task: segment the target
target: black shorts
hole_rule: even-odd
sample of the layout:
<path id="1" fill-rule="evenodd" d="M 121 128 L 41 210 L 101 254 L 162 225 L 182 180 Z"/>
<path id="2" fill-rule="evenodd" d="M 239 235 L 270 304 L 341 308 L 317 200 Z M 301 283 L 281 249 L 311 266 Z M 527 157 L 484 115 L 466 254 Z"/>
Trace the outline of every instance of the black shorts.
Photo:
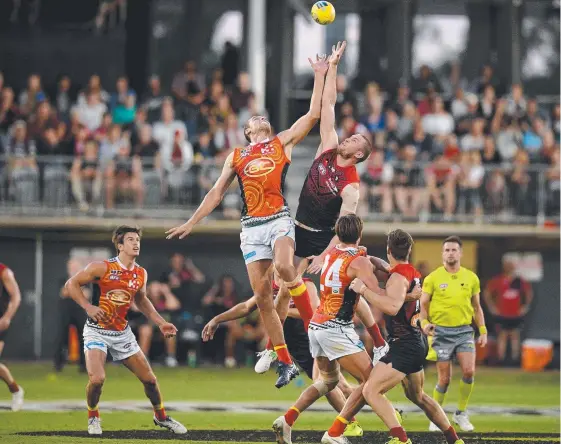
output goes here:
<path id="1" fill-rule="evenodd" d="M 306 258 L 310 256 L 316 256 L 322 253 L 328 246 L 335 234 L 333 231 L 311 231 L 303 228 L 295 224 L 295 241 L 296 245 L 295 256 L 302 258 Z"/>
<path id="2" fill-rule="evenodd" d="M 426 357 L 428 350 L 428 344 L 425 336 L 410 338 L 389 340 L 389 352 L 379 360 L 387 364 L 392 364 L 393 368 L 407 375 L 415 373 L 423 370 Z"/>
<path id="3" fill-rule="evenodd" d="M 495 322 L 499 325 L 501 329 L 506 330 L 514 330 L 521 329 L 523 325 L 524 318 L 522 317 L 511 318 L 499 316 L 495 318 Z"/>
<path id="4" fill-rule="evenodd" d="M 289 317 L 285 320 L 284 327 L 284 336 L 288 350 L 293 359 L 302 370 L 306 373 L 309 378 L 313 380 L 313 370 L 314 360 L 311 354 L 310 349 L 308 334 L 304 327 L 302 320 Z"/>

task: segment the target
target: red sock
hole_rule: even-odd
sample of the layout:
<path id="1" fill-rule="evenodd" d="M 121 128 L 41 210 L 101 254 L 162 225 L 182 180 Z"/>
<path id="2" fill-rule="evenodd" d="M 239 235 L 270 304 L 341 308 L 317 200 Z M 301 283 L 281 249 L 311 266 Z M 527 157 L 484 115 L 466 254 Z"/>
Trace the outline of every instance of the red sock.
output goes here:
<path id="1" fill-rule="evenodd" d="M 161 405 L 153 407 L 156 418 L 160 421 L 164 421 L 166 419 L 167 415 L 163 406 L 163 404 L 161 404 Z"/>
<path id="2" fill-rule="evenodd" d="M 287 346 L 284 343 L 279 345 L 274 346 L 274 351 L 278 352 L 277 353 L 278 360 L 286 364 L 292 364 L 292 360 L 288 352 Z"/>
<path id="3" fill-rule="evenodd" d="M 379 328 L 377 324 L 375 323 L 370 327 L 366 328 L 370 336 L 372 337 L 374 344 L 375 347 L 380 347 L 384 346 L 385 342 L 384 338 L 382 336 Z"/>
<path id="4" fill-rule="evenodd" d="M 269 337 L 266 347 L 267 350 L 273 350 L 273 345 L 271 340 Z"/>
<path id="5" fill-rule="evenodd" d="M 455 444 L 455 442 L 460 439 L 459 438 L 453 426 L 450 426 L 447 430 L 443 432 L 445 437 L 448 444 Z"/>
<path id="6" fill-rule="evenodd" d="M 9 389 L 10 393 L 13 393 L 11 394 L 18 392 L 20 389 L 19 385 L 17 384 L 15 380 L 11 383 L 8 383 L 7 385 Z"/>
<path id="7" fill-rule="evenodd" d="M 89 406 L 88 409 L 88 419 L 95 417 L 99 418 L 99 410 L 97 406 L 96 407 L 92 409 Z"/>
<path id="8" fill-rule="evenodd" d="M 296 283 L 289 287 L 287 287 L 296 307 L 297 308 L 306 329 L 307 330 L 310 321 L 313 315 L 313 311 L 310 300 L 309 295 L 305 284 L 300 278 Z"/>
<path id="9" fill-rule="evenodd" d="M 337 437 L 341 436 L 344 432 L 347 425 L 348 425 L 349 421 L 340 416 L 337 416 L 331 427 L 330 427 L 328 431 L 328 435 L 332 437 Z"/>
<path id="10" fill-rule="evenodd" d="M 398 438 L 401 442 L 407 442 L 408 438 L 406 433 L 403 427 L 395 427 L 390 430 L 390 436 Z"/>
<path id="11" fill-rule="evenodd" d="M 298 417 L 300 413 L 300 412 L 297 408 L 293 406 L 285 413 L 284 417 L 288 425 L 292 427 L 294 423 Z"/>

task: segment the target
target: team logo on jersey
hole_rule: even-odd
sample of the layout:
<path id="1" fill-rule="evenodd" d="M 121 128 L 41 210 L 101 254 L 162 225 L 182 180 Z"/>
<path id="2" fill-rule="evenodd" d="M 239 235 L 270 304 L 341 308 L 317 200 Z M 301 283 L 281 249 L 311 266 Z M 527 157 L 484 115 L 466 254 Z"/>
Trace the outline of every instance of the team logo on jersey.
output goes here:
<path id="1" fill-rule="evenodd" d="M 275 162 L 267 156 L 262 158 L 254 159 L 245 166 L 244 170 L 244 174 L 249 177 L 255 178 L 267 175 L 272 172 L 275 168 Z"/>
<path id="2" fill-rule="evenodd" d="M 113 290 L 109 291 L 106 295 L 106 297 L 114 303 L 114 304 L 119 306 L 129 304 L 131 301 L 131 296 L 128 292 L 124 290 L 119 289 L 117 290 Z"/>
<path id="3" fill-rule="evenodd" d="M 442 284 L 441 285 L 440 283 L 439 288 L 443 290 L 447 288 L 448 286 L 448 284 L 444 283 Z"/>
<path id="4" fill-rule="evenodd" d="M 321 175 L 325 175 L 327 172 L 327 171 L 323 165 L 323 164 L 320 163 L 318 166 L 318 170 Z"/>

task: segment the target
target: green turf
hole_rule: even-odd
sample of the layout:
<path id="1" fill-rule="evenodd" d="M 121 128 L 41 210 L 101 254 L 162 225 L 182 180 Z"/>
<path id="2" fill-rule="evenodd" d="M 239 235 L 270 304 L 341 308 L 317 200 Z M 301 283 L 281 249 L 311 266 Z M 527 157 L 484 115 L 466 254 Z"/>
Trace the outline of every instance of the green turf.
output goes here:
<path id="1" fill-rule="evenodd" d="M 294 401 L 302 390 L 293 384 L 280 390 L 273 388 L 275 376 L 273 372 L 263 375 L 257 375 L 250 369 L 227 370 L 223 369 L 156 368 L 155 372 L 159 379 L 164 399 L 180 401 Z M 472 405 L 513 405 L 544 407 L 560 407 L 559 372 L 525 373 L 518 370 L 511 370 L 480 368 L 477 373 L 475 386 L 471 401 Z M 60 400 L 83 399 L 85 386 L 87 379 L 86 375 L 78 373 L 74 367 L 68 368 L 61 374 L 52 374 L 50 366 L 43 364 L 11 364 L 10 367 L 17 380 L 26 390 L 26 400 Z M 102 399 L 107 401 L 144 399 L 143 389 L 136 379 L 122 366 L 108 365 L 106 370 L 107 376 Z M 454 369 L 452 382 L 447 399 L 447 403 L 457 403 L 459 369 Z M 436 380 L 436 370 L 431 366 L 426 373 L 426 382 L 427 392 L 431 394 Z M 388 394 L 391 400 L 397 402 L 407 402 L 399 386 Z M 7 392 L 0 392 L 0 399 L 7 397 Z M 303 380 L 308 385 L 308 379 Z"/>

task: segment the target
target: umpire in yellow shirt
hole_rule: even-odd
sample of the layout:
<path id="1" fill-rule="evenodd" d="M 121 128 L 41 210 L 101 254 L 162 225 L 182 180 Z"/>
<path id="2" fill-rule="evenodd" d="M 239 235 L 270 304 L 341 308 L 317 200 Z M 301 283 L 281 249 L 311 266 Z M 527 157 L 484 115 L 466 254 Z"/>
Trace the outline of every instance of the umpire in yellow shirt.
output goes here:
<path id="1" fill-rule="evenodd" d="M 453 421 L 464 431 L 473 431 L 474 427 L 469 420 L 466 410 L 473 388 L 476 357 L 474 331 L 471 325 L 474 318 L 479 331 L 478 343 L 484 347 L 487 341 L 487 332 L 483 313 L 480 303 L 480 281 L 476 274 L 460 265 L 462 253 L 462 243 L 460 237 L 452 236 L 444 239 L 442 251 L 443 265 L 432 272 L 424 279 L 420 315 L 422 331 L 428 335 L 433 335 L 432 347 L 436 353 L 438 381 L 433 393 L 433 398 L 442 406 L 450 383 L 451 375 L 451 360 L 455 354 L 462 371 L 462 379 L 460 383 L 460 397 L 457 410 L 453 416 Z M 429 431 L 439 431 L 438 427 L 431 423 Z"/>

